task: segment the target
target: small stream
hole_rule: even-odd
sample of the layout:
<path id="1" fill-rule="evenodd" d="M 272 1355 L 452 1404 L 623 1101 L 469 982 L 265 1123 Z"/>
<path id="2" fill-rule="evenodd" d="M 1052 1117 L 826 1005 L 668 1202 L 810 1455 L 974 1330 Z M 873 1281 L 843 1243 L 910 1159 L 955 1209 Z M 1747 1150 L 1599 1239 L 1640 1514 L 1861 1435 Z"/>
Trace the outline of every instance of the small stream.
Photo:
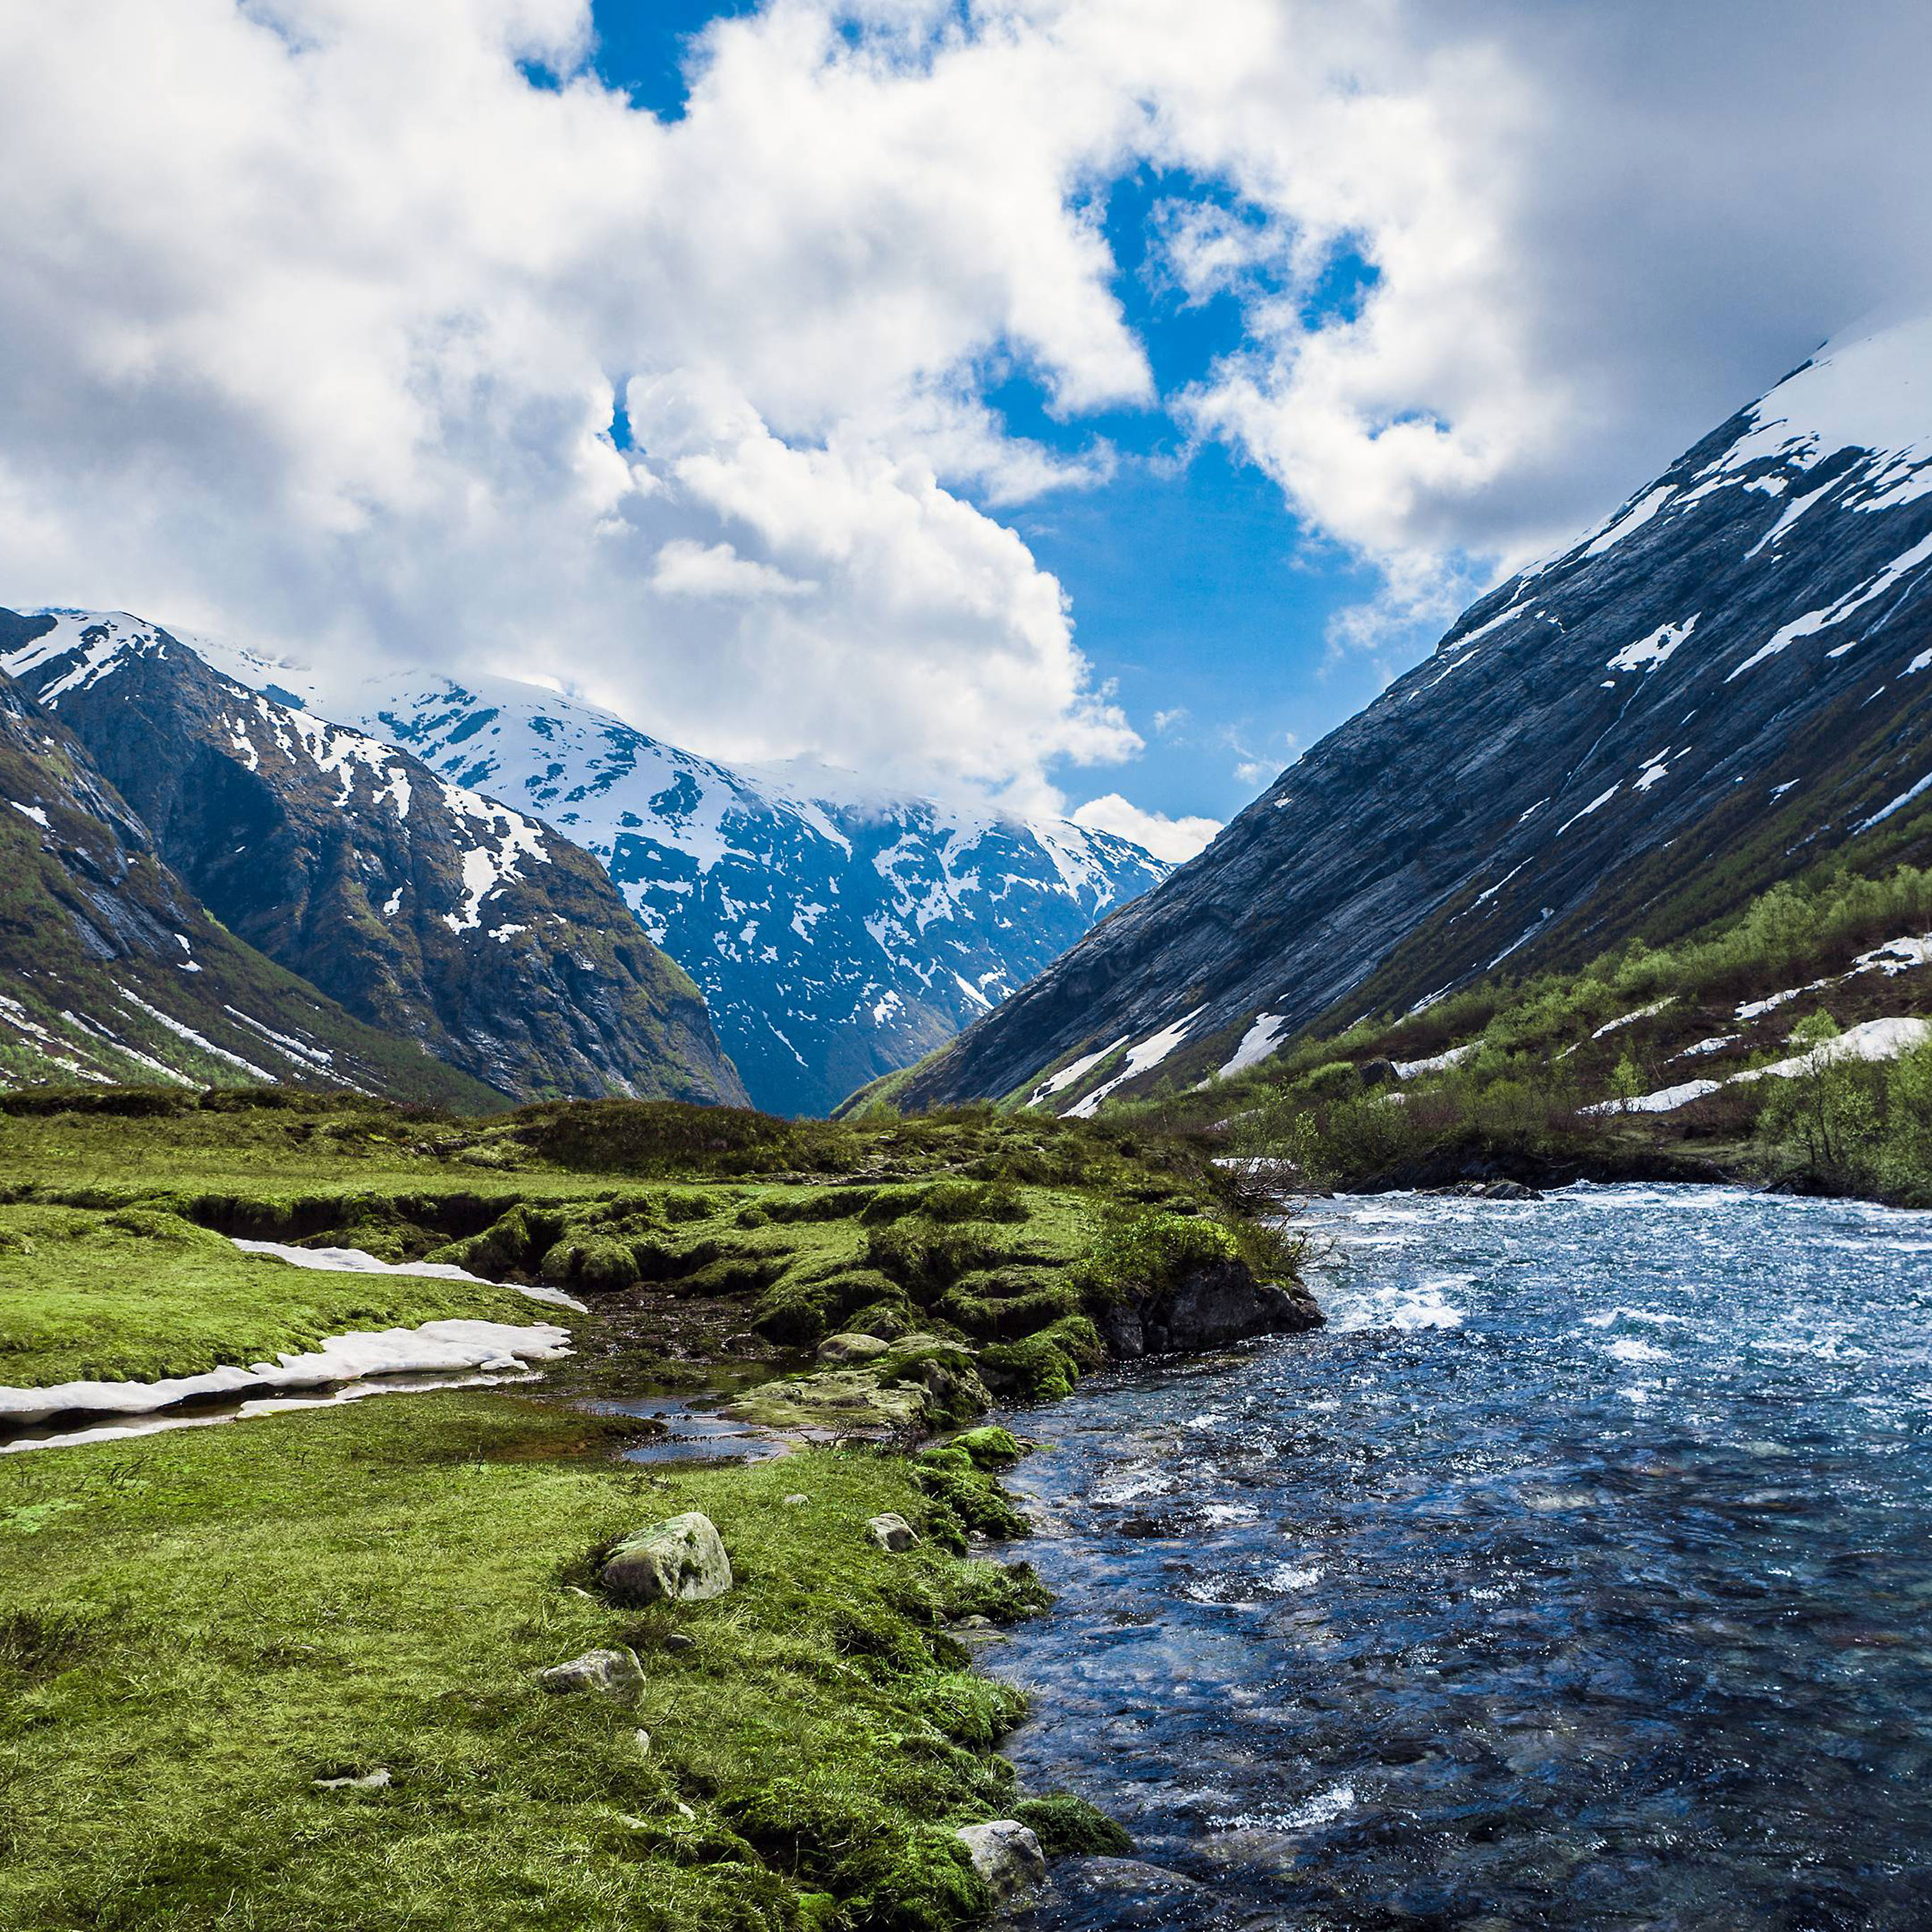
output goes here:
<path id="1" fill-rule="evenodd" d="M 1006 1747 L 1030 1788 L 1079 1790 L 1125 1822 L 1154 1873 L 1103 1864 L 1066 1866 L 1028 1932 L 1130 1925 L 1632 1932 L 1924 1932 L 1932 1909 L 1932 1216 L 1718 1189 L 1577 1186 L 1538 1203 L 1396 1196 L 1315 1203 L 1304 1222 L 1327 1252 L 1311 1275 L 1331 1322 L 1317 1336 L 1090 1380 L 1070 1401 L 1009 1419 L 1048 1444 L 1016 1477 L 1042 1529 L 1030 1553 L 1061 1601 L 985 1660 L 998 1674 L 1037 1688 L 1036 1714 Z"/>

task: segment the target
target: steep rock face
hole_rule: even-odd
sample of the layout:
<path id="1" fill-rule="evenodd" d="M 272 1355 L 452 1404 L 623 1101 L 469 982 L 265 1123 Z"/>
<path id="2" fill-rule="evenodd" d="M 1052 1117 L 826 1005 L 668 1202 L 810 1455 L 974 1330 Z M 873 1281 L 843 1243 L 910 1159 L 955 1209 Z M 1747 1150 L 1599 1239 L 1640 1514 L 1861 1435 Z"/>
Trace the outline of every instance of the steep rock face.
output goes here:
<path id="1" fill-rule="evenodd" d="M 196 640 L 231 676 L 406 749 L 452 782 L 504 798 L 581 843 L 598 859 L 646 928 L 704 988 L 715 1025 L 758 1105 L 779 1113 L 824 1113 L 853 1089 L 931 1052 L 1046 965 L 1108 910 L 1155 884 L 1168 868 L 1130 842 L 1071 825 L 865 790 L 851 774 L 809 766 L 735 770 L 658 742 L 613 714 L 515 680 L 408 671 L 340 687 L 308 668 Z"/>
<path id="2" fill-rule="evenodd" d="M 161 856 L 225 926 L 371 1024 L 404 1037 L 512 1097 L 617 1093 L 702 1101 L 742 1102 L 744 1093 L 712 1034 L 698 988 L 650 941 L 592 858 L 545 826 L 436 774 L 394 748 L 236 684 L 166 631 L 123 614 L 57 613 L 4 616 L 0 667 L 69 728 L 153 833 Z"/>
<path id="3" fill-rule="evenodd" d="M 1632 934 L 1660 941 L 1739 906 L 1750 894 L 1841 848 L 1874 864 L 1916 851 L 1932 772 L 1932 322 L 1918 321 L 1832 346 L 1695 446 L 1589 538 L 1489 594 L 1459 620 L 1430 658 L 1308 753 L 1196 860 L 1100 928 L 916 1077 L 904 1100 L 911 1106 L 1011 1093 L 1065 1110 L 1089 1112 L 1104 1096 L 1252 1066 L 1307 1024 L 1421 1004 L 1486 971 L 1574 964 Z"/>
<path id="4" fill-rule="evenodd" d="M 94 766 L 83 745 L 10 680 L 0 675 L 0 1090 L 44 1084 L 308 1085 L 472 1108 L 500 1103 L 493 1090 L 409 1044 L 379 1034 L 224 928 L 160 857 L 151 832 Z"/>

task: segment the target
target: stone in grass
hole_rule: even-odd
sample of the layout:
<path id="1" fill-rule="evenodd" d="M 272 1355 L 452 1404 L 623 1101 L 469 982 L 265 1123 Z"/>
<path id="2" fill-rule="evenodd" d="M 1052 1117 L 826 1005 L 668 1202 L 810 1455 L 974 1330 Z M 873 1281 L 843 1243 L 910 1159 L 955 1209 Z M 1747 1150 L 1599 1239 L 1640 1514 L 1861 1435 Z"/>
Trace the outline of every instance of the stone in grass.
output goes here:
<path id="1" fill-rule="evenodd" d="M 808 1506 L 812 1498 L 802 1492 L 791 1492 L 782 1498 L 782 1506 L 793 1508 Z"/>
<path id="2" fill-rule="evenodd" d="M 920 1540 L 910 1523 L 897 1513 L 885 1513 L 870 1519 L 866 1526 L 868 1534 L 880 1549 L 890 1553 L 898 1553 L 910 1549 Z"/>
<path id="3" fill-rule="evenodd" d="M 538 1672 L 538 1681 L 548 1691 L 556 1694 L 595 1692 L 626 1704 L 635 1703 L 646 1683 L 644 1670 L 634 1651 L 628 1648 L 596 1649 Z"/>
<path id="4" fill-rule="evenodd" d="M 621 1543 L 605 1562 L 600 1579 L 607 1593 L 620 1603 L 640 1606 L 660 1601 L 698 1601 L 718 1597 L 731 1588 L 734 1579 L 728 1558 L 715 1524 L 700 1512 L 688 1512 L 671 1518 Z"/>
<path id="5" fill-rule="evenodd" d="M 393 1782 L 392 1772 L 386 1767 L 378 1767 L 365 1774 L 314 1779 L 311 1783 L 317 1790 L 371 1791 L 388 1788 Z"/>
<path id="6" fill-rule="evenodd" d="M 956 1834 L 967 1847 L 974 1870 L 992 1894 L 996 1910 L 1004 1910 L 1025 1900 L 1046 1882 L 1047 1862 L 1035 1832 L 1017 1820 L 1003 1820 L 960 1828 Z"/>

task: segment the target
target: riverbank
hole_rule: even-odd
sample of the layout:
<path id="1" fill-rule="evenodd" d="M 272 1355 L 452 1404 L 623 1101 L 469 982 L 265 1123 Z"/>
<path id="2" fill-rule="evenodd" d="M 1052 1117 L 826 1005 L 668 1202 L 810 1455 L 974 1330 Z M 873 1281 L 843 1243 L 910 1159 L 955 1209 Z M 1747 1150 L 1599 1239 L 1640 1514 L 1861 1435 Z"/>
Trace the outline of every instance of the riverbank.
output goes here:
<path id="1" fill-rule="evenodd" d="M 1236 1185 L 1187 1144 L 975 1115 L 856 1132 L 675 1109 L 532 1110 L 495 1124 L 453 1123 L 350 1102 L 110 1100 L 110 1105 L 0 1114 L 11 1201 L 0 1210 L 0 1381 L 18 1389 L 93 1378 L 106 1388 L 308 1348 L 362 1327 L 515 1315 L 566 1326 L 573 1350 L 536 1388 L 413 1394 L 0 1458 L 0 1735 L 10 1768 L 0 1802 L 0 1924 L 214 1924 L 370 1928 L 407 1924 L 946 1928 L 983 1917 L 992 1901 L 958 1828 L 1017 1815 L 1058 1851 L 1118 1846 L 1096 1814 L 1022 1797 L 997 1750 L 1024 1699 L 970 1670 L 973 1648 L 1046 1600 L 1005 1540 L 1026 1528 L 982 1454 L 920 1447 L 1007 1398 L 1066 1393 L 1130 1328 L 1206 1340 L 1315 1319 L 1287 1246 L 1241 1212 Z M 716 1524 L 734 1581 L 710 1600 L 627 1608 L 602 1589 L 595 1559 L 616 1540 L 692 1510 Z M 791 1438 L 794 1453 L 748 1467 L 626 1461 L 653 1425 L 609 1410 L 728 1382 L 736 1413 Z M 598 1649 L 636 1653 L 637 1697 L 549 1694 L 538 1672 Z M 442 1276 L 326 1270 L 237 1250 L 236 1237 L 436 1266 Z M 890 1515 L 916 1540 L 889 1550 L 868 1526 Z"/>
<path id="2" fill-rule="evenodd" d="M 1034 1559 L 1058 1599 L 1052 1617 L 1018 1627 L 991 1667 L 1009 1680 L 1054 1687 L 1007 1748 L 1024 1778 L 1101 1794 L 1138 1845 L 1138 1865 L 1070 1865 L 1024 1932 L 1201 1932 L 1228 1924 L 1500 1926 L 1567 1932 L 1810 1925 L 1904 1928 L 1926 1922 L 1932 1820 L 1918 1768 L 1932 1711 L 1924 1330 L 1932 1228 L 1922 1214 L 1726 1188 L 1581 1186 L 1538 1200 L 1384 1195 L 1309 1202 L 1310 1274 L 1330 1321 L 1304 1345 L 1105 1376 L 1028 1420 L 1046 1445 L 1013 1479 L 1040 1528 Z"/>

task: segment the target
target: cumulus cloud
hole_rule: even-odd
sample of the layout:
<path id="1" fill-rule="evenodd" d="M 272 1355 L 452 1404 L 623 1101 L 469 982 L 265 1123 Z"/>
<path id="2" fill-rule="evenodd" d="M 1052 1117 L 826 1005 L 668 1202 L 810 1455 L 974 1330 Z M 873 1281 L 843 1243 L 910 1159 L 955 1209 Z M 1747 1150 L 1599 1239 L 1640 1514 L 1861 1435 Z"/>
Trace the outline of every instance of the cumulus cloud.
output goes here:
<path id="1" fill-rule="evenodd" d="M 562 676 L 668 736 L 726 756 L 803 754 L 1051 805 L 1069 766 L 1131 758 L 1142 740 L 1078 646 L 1065 595 L 1000 513 L 1043 492 L 1104 482 L 1116 458 L 1082 423 L 1100 412 L 1162 408 L 1263 468 L 1310 530 L 1379 568 L 1385 592 L 1330 633 L 1340 647 L 1411 648 L 1484 574 L 1579 526 L 1867 306 L 1924 286 L 1932 127 L 1920 110 L 1932 17 L 1917 1 L 1712 0 L 1697 8 L 1555 8 L 1529 0 L 776 0 L 706 30 L 682 117 L 662 122 L 598 82 L 586 0 L 73 0 L 0 14 L 0 592 L 12 600 L 107 602 L 280 646 Z M 1160 394 L 1106 237 L 1108 185 L 1150 165 L 1169 183 L 1149 238 L 1163 299 L 1238 304 L 1241 345 L 1180 394 Z M 992 398 L 1016 374 L 1031 380 L 1064 432 L 1048 442 L 1011 434 Z"/>
<path id="2" fill-rule="evenodd" d="M 1138 808 L 1119 793 L 1108 793 L 1081 805 L 1071 814 L 1073 823 L 1088 830 L 1112 832 L 1138 844 L 1156 856 L 1173 863 L 1182 862 L 1203 850 L 1222 828 L 1220 822 L 1206 817 L 1188 816 L 1174 818 Z"/>

